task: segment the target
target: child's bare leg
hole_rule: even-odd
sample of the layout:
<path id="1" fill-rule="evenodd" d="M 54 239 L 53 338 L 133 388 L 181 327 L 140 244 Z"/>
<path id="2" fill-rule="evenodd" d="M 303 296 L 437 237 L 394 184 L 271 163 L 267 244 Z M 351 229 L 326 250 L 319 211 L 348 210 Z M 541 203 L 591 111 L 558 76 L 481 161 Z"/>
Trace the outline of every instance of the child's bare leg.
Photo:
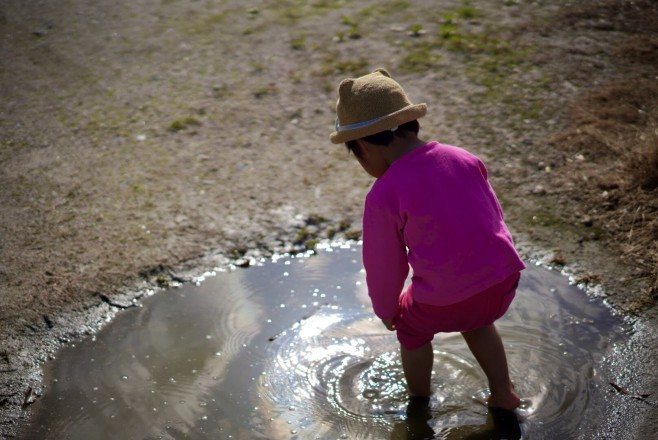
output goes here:
<path id="1" fill-rule="evenodd" d="M 431 394 L 431 375 L 434 356 L 431 341 L 418 348 L 411 351 L 401 347 L 401 356 L 403 368 L 409 392 L 412 396 L 429 397 Z"/>
<path id="2" fill-rule="evenodd" d="M 509 376 L 508 366 L 503 344 L 496 327 L 493 324 L 473 331 L 462 333 L 471 351 L 480 365 L 488 379 L 491 395 L 488 401 L 488 405 L 494 407 L 499 407 L 510 410 L 516 408 L 520 405 L 520 400 L 514 389 Z"/>

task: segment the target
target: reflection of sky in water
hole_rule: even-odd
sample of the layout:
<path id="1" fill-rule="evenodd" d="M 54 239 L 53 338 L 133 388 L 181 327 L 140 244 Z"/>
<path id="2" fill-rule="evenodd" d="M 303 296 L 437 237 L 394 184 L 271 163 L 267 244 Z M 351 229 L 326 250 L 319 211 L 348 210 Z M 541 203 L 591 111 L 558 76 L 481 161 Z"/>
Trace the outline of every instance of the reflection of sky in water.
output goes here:
<path id="1" fill-rule="evenodd" d="M 256 267 L 228 271 L 207 277 L 202 283 L 162 292 L 144 302 L 144 307 L 124 312 L 95 338 L 63 351 L 50 369 L 45 396 L 34 405 L 36 415 L 29 438 L 114 439 L 118 435 L 128 438 L 221 438 L 252 439 L 360 438 L 369 439 L 395 438 L 410 429 L 405 419 L 406 397 L 395 337 L 372 315 L 358 246 L 342 246 L 321 251 L 314 258 L 283 256 Z M 524 273 L 516 300 L 507 315 L 499 322 L 510 360 L 511 373 L 521 394 L 527 399 L 522 412 L 526 438 L 570 438 L 578 429 L 580 419 L 597 417 L 602 393 L 594 362 L 602 359 L 618 326 L 606 309 L 583 295 L 558 274 L 532 266 Z M 487 382 L 459 334 L 445 334 L 435 337 L 434 393 L 430 410 L 431 419 L 423 426 L 448 439 L 481 431 L 487 411 L 477 398 Z"/>
<path id="2" fill-rule="evenodd" d="M 302 339 L 307 339 L 321 334 L 323 330 L 324 330 L 333 324 L 340 322 L 341 318 L 339 315 L 330 315 L 328 316 L 313 316 L 307 320 L 301 328 L 299 332 L 299 337 Z"/>

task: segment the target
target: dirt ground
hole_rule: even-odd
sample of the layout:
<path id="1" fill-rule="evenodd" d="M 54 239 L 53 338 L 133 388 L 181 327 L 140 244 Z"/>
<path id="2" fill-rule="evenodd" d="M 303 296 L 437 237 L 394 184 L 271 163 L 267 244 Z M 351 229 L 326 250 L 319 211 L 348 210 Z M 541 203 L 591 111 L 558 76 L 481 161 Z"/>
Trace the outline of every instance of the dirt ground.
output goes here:
<path id="1" fill-rule="evenodd" d="M 658 328 L 656 301 L 658 289 L 658 4 L 650 0 L 590 0 L 571 5 L 567 2 L 457 0 L 433 1 L 266 0 L 249 2 L 230 0 L 49 1 L 1 0 L 0 11 L 0 438 L 15 437 L 29 415 L 29 404 L 43 393 L 40 368 L 62 344 L 96 331 L 116 312 L 150 290 L 232 261 L 245 266 L 258 256 L 307 248 L 323 238 L 359 238 L 362 200 L 372 182 L 342 147 L 329 144 L 338 81 L 384 66 L 401 82 L 414 102 L 428 102 L 428 116 L 421 121 L 421 136 L 464 147 L 483 157 L 523 256 L 557 266 L 643 328 Z M 643 359 L 656 359 L 656 339 L 633 342 L 646 353 L 628 387 L 656 387 L 655 371 Z M 656 412 L 649 408 L 627 434 L 632 438 L 656 428 Z"/>

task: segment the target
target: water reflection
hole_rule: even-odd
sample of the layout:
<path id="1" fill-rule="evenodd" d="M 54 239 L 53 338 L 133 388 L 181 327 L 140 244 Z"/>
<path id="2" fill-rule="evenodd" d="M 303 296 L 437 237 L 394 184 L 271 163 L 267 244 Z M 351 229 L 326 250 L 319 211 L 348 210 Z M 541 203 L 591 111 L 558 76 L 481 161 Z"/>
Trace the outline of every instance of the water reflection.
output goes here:
<path id="1" fill-rule="evenodd" d="M 499 326 L 509 355 L 511 375 L 525 402 L 518 413 L 522 429 L 504 414 L 492 414 L 484 404 L 486 379 L 459 334 L 446 334 L 435 337 L 434 395 L 427 402 L 408 402 L 395 338 L 371 315 L 360 258 L 360 246 L 342 246 L 322 250 L 316 257 L 282 257 L 248 269 L 238 269 L 207 278 L 203 283 L 165 291 L 145 301 L 143 308 L 127 310 L 95 338 L 63 351 L 49 368 L 45 396 L 37 402 L 28 438 L 112 439 L 116 438 L 219 439 L 409 439 L 432 438 L 457 439 L 504 438 L 552 439 L 575 437 L 582 419 L 600 417 L 604 379 L 598 377 L 596 367 L 620 331 L 619 323 L 598 302 L 588 299 L 560 275 L 537 266 L 525 270 L 515 302 Z"/>

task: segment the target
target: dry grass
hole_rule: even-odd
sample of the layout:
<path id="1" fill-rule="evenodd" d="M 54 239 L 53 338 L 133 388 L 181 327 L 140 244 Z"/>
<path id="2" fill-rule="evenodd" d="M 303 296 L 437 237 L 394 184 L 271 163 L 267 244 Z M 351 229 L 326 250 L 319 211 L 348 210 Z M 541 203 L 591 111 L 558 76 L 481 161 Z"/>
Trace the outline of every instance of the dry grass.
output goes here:
<path id="1" fill-rule="evenodd" d="M 628 167 L 628 171 L 640 187 L 648 191 L 655 190 L 658 186 L 658 128 L 655 124 L 644 134 L 640 135 L 636 154 L 632 154 L 627 157 L 625 162 Z"/>
<path id="2" fill-rule="evenodd" d="M 576 31 L 588 29 L 605 36 L 612 32 L 621 32 L 623 36 L 610 51 L 599 56 L 596 69 L 622 72 L 618 67 L 623 66 L 623 79 L 612 79 L 600 84 L 588 83 L 587 70 L 580 78 L 587 86 L 571 103 L 565 112 L 566 127 L 547 141 L 556 148 L 560 170 L 551 176 L 554 182 L 562 184 L 564 200 L 574 200 L 582 211 L 574 214 L 593 218 L 593 225 L 607 236 L 611 245 L 617 245 L 623 261 L 635 268 L 633 276 L 648 280 L 649 289 L 644 296 L 646 307 L 658 300 L 658 83 L 656 79 L 656 68 L 658 61 L 658 3 L 652 0 L 597 0 L 581 2 L 564 10 L 561 24 Z M 589 54 L 577 53 L 583 59 L 588 59 Z"/>
<path id="3" fill-rule="evenodd" d="M 573 179 L 577 194 L 571 195 L 581 200 L 594 220 L 620 247 L 624 260 L 636 268 L 634 275 L 639 278 L 649 278 L 651 288 L 646 297 L 647 305 L 655 300 L 658 289 L 658 82 L 642 79 L 620 81 L 590 90 L 573 101 L 567 112 L 569 124 L 566 129 L 552 137 L 548 142 L 565 153 L 566 158 L 563 171 L 559 178 Z"/>

